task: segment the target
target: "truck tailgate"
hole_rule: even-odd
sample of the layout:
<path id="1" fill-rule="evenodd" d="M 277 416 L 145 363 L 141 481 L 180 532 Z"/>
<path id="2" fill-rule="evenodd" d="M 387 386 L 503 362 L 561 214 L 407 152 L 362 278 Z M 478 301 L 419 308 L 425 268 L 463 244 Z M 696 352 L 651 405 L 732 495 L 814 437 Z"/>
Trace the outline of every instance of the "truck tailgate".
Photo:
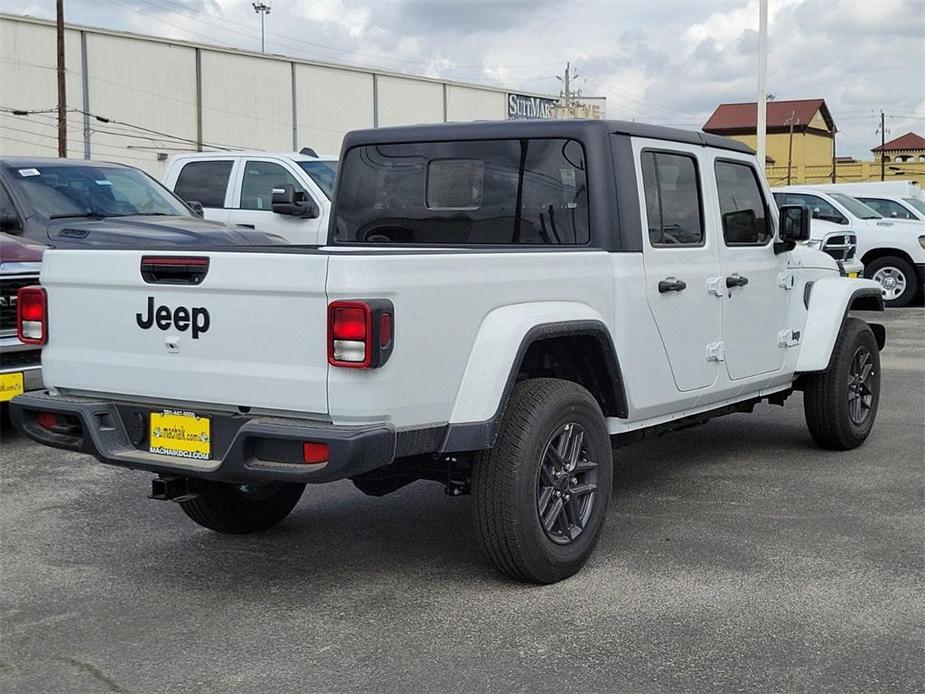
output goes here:
<path id="1" fill-rule="evenodd" d="M 311 253 L 221 252 L 172 252 L 53 250 L 45 254 L 41 281 L 48 294 L 49 340 L 43 351 L 45 383 L 54 388 L 158 400 L 169 400 L 322 414 L 327 413 L 326 296 L 327 255 Z M 142 275 L 142 258 L 208 258 L 207 272 L 198 284 L 161 283 L 162 276 Z"/>

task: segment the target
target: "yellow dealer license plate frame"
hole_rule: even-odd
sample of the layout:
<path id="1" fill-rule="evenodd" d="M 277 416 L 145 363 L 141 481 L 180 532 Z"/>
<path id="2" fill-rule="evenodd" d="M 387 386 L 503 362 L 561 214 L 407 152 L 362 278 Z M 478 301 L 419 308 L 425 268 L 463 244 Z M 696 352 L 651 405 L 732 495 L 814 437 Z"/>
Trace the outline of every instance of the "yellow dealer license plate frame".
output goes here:
<path id="1" fill-rule="evenodd" d="M 149 419 L 149 452 L 158 454 L 201 461 L 211 460 L 211 419 L 207 416 L 201 416 L 194 412 L 178 410 L 165 409 L 158 412 L 151 412 Z"/>

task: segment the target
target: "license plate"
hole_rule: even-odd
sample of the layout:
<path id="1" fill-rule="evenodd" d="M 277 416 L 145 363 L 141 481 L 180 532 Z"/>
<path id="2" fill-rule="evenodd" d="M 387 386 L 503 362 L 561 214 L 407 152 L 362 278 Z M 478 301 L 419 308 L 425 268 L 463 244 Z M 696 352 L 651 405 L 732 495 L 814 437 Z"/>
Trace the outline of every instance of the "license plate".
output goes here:
<path id="1" fill-rule="evenodd" d="M 8 401 L 24 392 L 24 380 L 22 372 L 13 372 L 15 373 L 0 374 L 0 401 Z"/>
<path id="2" fill-rule="evenodd" d="M 850 273 L 847 274 L 848 278 L 858 278 L 858 273 L 854 272 Z"/>
<path id="3" fill-rule="evenodd" d="M 159 412 L 151 412 L 149 427 L 149 452 L 154 453 L 198 460 L 209 460 L 211 453 L 210 418 L 191 412 L 165 409 Z"/>

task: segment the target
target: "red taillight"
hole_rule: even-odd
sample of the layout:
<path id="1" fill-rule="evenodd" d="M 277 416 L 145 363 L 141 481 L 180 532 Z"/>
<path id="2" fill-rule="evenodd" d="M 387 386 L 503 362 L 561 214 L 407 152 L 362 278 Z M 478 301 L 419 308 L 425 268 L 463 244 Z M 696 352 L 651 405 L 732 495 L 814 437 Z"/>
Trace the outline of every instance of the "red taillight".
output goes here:
<path id="1" fill-rule="evenodd" d="M 359 368 L 369 368 L 371 361 L 372 353 L 370 341 L 372 311 L 366 302 L 344 301 L 334 301 L 329 306 L 329 339 L 328 348 L 329 363 L 336 366 Z"/>
<path id="2" fill-rule="evenodd" d="M 333 310 L 332 336 L 338 340 L 351 340 L 366 341 L 370 313 L 368 305 L 363 304 L 359 306 L 337 306 Z"/>
<path id="3" fill-rule="evenodd" d="M 46 343 L 48 338 L 47 305 L 47 295 L 44 288 L 37 286 L 29 286 L 19 289 L 17 297 L 17 333 L 20 341 L 27 344 L 42 345 Z"/>
<path id="4" fill-rule="evenodd" d="M 393 308 L 391 301 L 383 299 L 335 301 L 328 305 L 328 361 L 333 366 L 353 368 L 378 368 L 386 362 L 391 353 L 394 339 Z"/>
<path id="5" fill-rule="evenodd" d="M 329 461 L 329 447 L 327 443 L 313 442 L 305 442 L 303 445 L 303 459 L 306 464 L 317 464 Z"/>

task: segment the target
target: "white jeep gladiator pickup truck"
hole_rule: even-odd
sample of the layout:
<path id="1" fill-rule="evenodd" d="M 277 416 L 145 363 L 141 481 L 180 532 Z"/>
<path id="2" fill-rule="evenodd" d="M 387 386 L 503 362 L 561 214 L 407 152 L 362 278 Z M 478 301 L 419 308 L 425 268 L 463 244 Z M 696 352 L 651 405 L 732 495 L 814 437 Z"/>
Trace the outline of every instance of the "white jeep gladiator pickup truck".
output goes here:
<path id="1" fill-rule="evenodd" d="M 486 552 L 502 572 L 521 580 L 550 584 L 578 572 L 597 543 L 612 490 L 613 447 L 729 413 L 748 411 L 764 399 L 781 405 L 794 390 L 802 390 L 808 429 L 820 447 L 843 450 L 863 444 L 875 420 L 880 392 L 879 352 L 885 341 L 884 329 L 849 316 L 850 309 L 882 310 L 879 284 L 843 278 L 831 256 L 797 243 L 809 239 L 810 212 L 803 206 L 776 207 L 750 149 L 712 135 L 613 121 L 525 121 L 403 127 L 353 132 L 345 137 L 327 245 L 320 247 L 281 246 L 214 251 L 54 250 L 46 252 L 40 287 L 23 289 L 19 302 L 22 336 L 42 346 L 46 391 L 13 399 L 13 420 L 40 443 L 90 453 L 105 463 L 153 472 L 153 498 L 176 500 L 193 521 L 219 532 L 244 533 L 270 528 L 293 510 L 306 484 L 349 478 L 365 493 L 380 496 L 418 479 L 438 480 L 452 495 L 471 493 L 476 526 Z"/>

